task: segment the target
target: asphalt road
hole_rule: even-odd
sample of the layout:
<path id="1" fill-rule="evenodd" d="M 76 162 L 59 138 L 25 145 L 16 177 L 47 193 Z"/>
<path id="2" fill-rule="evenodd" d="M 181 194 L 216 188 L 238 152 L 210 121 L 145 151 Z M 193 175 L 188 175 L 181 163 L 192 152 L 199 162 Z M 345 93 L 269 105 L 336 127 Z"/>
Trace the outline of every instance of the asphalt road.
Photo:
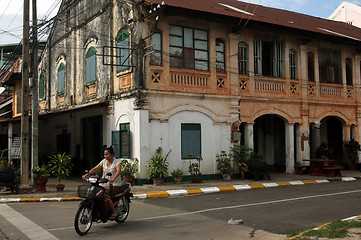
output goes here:
<path id="1" fill-rule="evenodd" d="M 93 239 L 117 239 L 121 238 L 144 239 L 249 239 L 285 239 L 285 236 L 275 234 L 283 234 L 291 230 L 296 230 L 320 225 L 333 220 L 361 214 L 361 180 L 352 182 L 340 182 L 260 189 L 200 195 L 183 197 L 136 200 L 132 202 L 130 215 L 125 223 L 119 224 L 112 222 L 105 224 L 94 224 L 88 235 L 80 238 Z M 24 203 L 0 204 L 0 238 L 17 239 L 45 239 L 78 239 L 73 227 L 73 222 L 78 202 L 49 202 L 45 203 Z M 226 222 L 231 218 L 244 220 L 243 225 L 230 225 Z M 10 222 L 5 218 L 8 214 L 17 221 Z M 268 234 L 260 230 L 269 232 L 274 234 Z"/>

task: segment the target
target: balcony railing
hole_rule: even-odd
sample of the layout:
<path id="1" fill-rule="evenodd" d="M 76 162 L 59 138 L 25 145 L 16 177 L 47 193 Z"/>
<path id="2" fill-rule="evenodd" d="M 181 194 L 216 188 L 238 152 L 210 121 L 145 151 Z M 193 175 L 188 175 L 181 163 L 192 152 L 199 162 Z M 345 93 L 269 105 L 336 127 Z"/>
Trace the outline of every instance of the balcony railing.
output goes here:
<path id="1" fill-rule="evenodd" d="M 208 83 L 209 75 L 204 74 L 204 75 L 198 74 L 200 73 L 194 74 L 190 73 L 186 72 L 187 73 L 179 72 L 174 72 L 172 70 L 170 74 L 171 78 L 171 83 L 173 84 L 182 85 L 199 86 L 204 87 L 208 86 Z"/>

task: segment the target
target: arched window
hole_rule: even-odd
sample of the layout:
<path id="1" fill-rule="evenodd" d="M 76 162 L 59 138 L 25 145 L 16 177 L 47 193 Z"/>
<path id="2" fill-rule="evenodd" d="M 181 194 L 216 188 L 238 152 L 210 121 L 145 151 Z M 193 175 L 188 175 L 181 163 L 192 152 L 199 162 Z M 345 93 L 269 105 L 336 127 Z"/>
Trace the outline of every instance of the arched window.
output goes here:
<path id="1" fill-rule="evenodd" d="M 295 50 L 291 49 L 289 52 L 289 61 L 290 75 L 290 79 L 297 79 L 297 55 Z"/>
<path id="2" fill-rule="evenodd" d="M 42 99 L 45 97 L 45 75 L 43 72 L 40 74 L 39 81 L 39 98 Z"/>
<path id="3" fill-rule="evenodd" d="M 346 84 L 350 86 L 354 85 L 353 84 L 353 62 L 351 58 L 346 58 Z"/>
<path id="4" fill-rule="evenodd" d="M 314 60 L 315 62 L 314 55 L 312 52 L 308 52 L 308 80 L 314 82 L 315 80 L 315 65 Z"/>
<path id="5" fill-rule="evenodd" d="M 156 32 L 152 34 L 150 38 L 150 45 L 152 46 L 150 50 L 153 51 L 151 55 L 150 56 L 150 64 L 153 65 L 158 66 L 162 66 L 162 35 L 160 32 Z"/>
<path id="6" fill-rule="evenodd" d="M 127 30 L 122 30 L 118 35 L 116 39 L 117 45 L 116 56 L 117 72 L 128 70 L 130 67 L 129 62 L 130 64 L 130 40 L 129 36 L 130 34 Z"/>
<path id="7" fill-rule="evenodd" d="M 86 83 L 90 83 L 96 81 L 96 50 L 94 47 L 90 47 L 87 52 L 86 55 Z"/>
<path id="8" fill-rule="evenodd" d="M 248 47 L 247 43 L 243 42 L 240 42 L 238 45 L 238 58 L 239 74 L 244 75 L 248 75 Z"/>
<path id="9" fill-rule="evenodd" d="M 225 44 L 223 40 L 218 38 L 217 38 L 215 43 L 216 51 L 216 71 L 219 72 L 225 72 Z"/>
<path id="10" fill-rule="evenodd" d="M 58 91 L 56 92 L 60 93 L 63 93 L 65 90 L 65 67 L 64 63 L 61 63 L 58 68 Z"/>

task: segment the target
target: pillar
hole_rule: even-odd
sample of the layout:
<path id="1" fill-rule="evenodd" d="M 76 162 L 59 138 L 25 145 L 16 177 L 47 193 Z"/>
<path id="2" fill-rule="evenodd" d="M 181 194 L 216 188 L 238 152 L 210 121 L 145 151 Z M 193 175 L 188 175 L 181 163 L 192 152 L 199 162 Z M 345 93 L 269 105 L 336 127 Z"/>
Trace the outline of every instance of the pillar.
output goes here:
<path id="1" fill-rule="evenodd" d="M 295 124 L 287 123 L 285 125 L 285 141 L 286 147 L 285 145 L 286 153 L 286 173 L 293 173 L 294 167 L 294 125 Z"/>
<path id="2" fill-rule="evenodd" d="M 247 123 L 245 126 L 244 133 L 245 137 L 244 135 L 245 145 L 246 145 L 251 148 L 254 149 L 254 134 L 253 127 L 254 123 Z"/>

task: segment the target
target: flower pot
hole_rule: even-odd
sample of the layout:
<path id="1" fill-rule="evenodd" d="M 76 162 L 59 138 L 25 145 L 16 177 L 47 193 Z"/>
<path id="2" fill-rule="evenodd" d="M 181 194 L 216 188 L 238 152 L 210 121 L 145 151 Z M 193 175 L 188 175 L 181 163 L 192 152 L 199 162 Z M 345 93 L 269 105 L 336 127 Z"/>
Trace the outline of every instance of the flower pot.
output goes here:
<path id="1" fill-rule="evenodd" d="M 46 185 L 48 181 L 48 178 L 40 178 L 34 177 L 34 182 L 36 186 L 36 192 L 46 192 Z"/>
<path id="2" fill-rule="evenodd" d="M 123 177 L 123 178 L 126 183 L 130 183 L 132 186 L 134 182 L 134 177 L 132 176 L 128 177 Z"/>
<path id="3" fill-rule="evenodd" d="M 223 174 L 222 177 L 223 175 L 223 180 L 226 181 L 230 181 L 231 179 L 231 174 Z"/>
<path id="4" fill-rule="evenodd" d="M 161 179 L 163 178 L 153 178 L 153 183 L 155 186 L 159 186 L 162 185 L 163 180 Z"/>
<path id="5" fill-rule="evenodd" d="M 181 182 L 183 177 L 182 176 L 180 177 L 174 177 L 174 179 L 175 183 L 180 184 L 180 182 Z"/>
<path id="6" fill-rule="evenodd" d="M 201 183 L 202 181 L 200 177 L 193 177 L 192 180 L 193 183 Z"/>
<path id="7" fill-rule="evenodd" d="M 58 184 L 57 183 L 56 188 L 58 192 L 64 191 L 65 185 L 63 184 Z"/>

